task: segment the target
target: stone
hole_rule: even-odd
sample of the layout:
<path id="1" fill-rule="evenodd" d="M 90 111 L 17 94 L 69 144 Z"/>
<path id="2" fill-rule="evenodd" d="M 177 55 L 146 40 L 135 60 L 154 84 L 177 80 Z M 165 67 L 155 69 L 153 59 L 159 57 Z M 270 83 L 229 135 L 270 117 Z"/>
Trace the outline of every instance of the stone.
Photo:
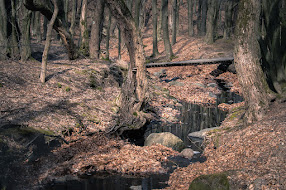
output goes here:
<path id="1" fill-rule="evenodd" d="M 236 71 L 235 64 L 233 63 L 229 65 L 227 69 L 227 71 L 232 72 L 230 73 L 236 74 L 237 72 Z"/>
<path id="2" fill-rule="evenodd" d="M 169 147 L 175 150 L 180 152 L 181 151 L 185 148 L 185 146 L 182 140 L 178 137 L 169 132 L 164 132 L 160 133 L 151 133 L 146 139 L 144 145 L 146 146 L 150 146 L 156 144 L 160 144 L 164 146 Z"/>
<path id="3" fill-rule="evenodd" d="M 204 88 L 205 88 L 205 85 L 201 83 L 193 83 L 191 84 L 199 87 Z"/>
<path id="4" fill-rule="evenodd" d="M 192 159 L 192 158 L 194 155 L 194 151 L 190 148 L 186 148 L 182 150 L 180 154 L 180 156 L 181 156 L 188 159 Z"/>
<path id="5" fill-rule="evenodd" d="M 189 187 L 189 190 L 229 190 L 230 188 L 229 182 L 226 174 L 222 173 L 217 173 L 219 174 L 203 175 L 198 177 L 193 180 Z"/>

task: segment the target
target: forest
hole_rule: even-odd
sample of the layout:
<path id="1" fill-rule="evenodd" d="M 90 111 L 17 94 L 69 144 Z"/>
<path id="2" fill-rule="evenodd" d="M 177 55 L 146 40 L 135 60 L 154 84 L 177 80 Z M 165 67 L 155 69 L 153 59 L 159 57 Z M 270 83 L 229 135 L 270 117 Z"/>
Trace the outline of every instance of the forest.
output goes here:
<path id="1" fill-rule="evenodd" d="M 286 185 L 286 136 L 286 0 L 79 0 L 0 0 L 0 171 L 0 190 L 50 189 L 54 190 L 67 189 L 85 190 L 90 189 L 110 190 L 117 189 L 189 189 L 194 190 L 223 189 L 284 189 Z"/>

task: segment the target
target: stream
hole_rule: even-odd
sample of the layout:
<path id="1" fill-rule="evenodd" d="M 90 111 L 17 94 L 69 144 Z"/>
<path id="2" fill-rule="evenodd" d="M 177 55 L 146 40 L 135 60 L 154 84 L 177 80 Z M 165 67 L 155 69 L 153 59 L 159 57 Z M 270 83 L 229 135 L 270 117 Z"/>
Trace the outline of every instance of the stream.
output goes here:
<path id="1" fill-rule="evenodd" d="M 189 133 L 212 127 L 217 127 L 226 118 L 227 113 L 217 108 L 220 103 L 230 103 L 228 104 L 237 103 L 243 101 L 242 97 L 232 92 L 226 91 L 222 91 L 222 93 L 217 95 L 217 105 L 210 107 L 203 107 L 199 105 L 184 102 L 180 102 L 182 106 L 175 108 L 180 110 L 181 114 L 178 122 L 171 124 L 167 127 L 162 127 L 161 122 L 156 121 L 151 123 L 145 128 L 144 133 L 140 135 L 141 140 L 137 139 L 140 145 L 149 134 L 157 132 L 171 132 L 183 140 L 186 145 L 196 150 L 196 147 L 192 146 L 190 141 L 187 137 Z M 122 176 L 118 175 L 106 176 L 91 176 L 84 179 L 66 176 L 51 183 L 44 189 L 49 190 L 119 190 L 140 190 L 161 189 L 167 187 L 167 183 L 170 173 L 175 169 L 171 169 L 168 174 L 163 174 L 153 175 L 146 177 Z M 181 157 L 179 158 L 175 158 L 171 160 L 181 167 L 185 167 L 192 162 L 196 162 L 198 161 L 203 162 L 205 159 L 198 156 L 190 160 Z M 172 168 L 172 164 L 166 167 Z"/>

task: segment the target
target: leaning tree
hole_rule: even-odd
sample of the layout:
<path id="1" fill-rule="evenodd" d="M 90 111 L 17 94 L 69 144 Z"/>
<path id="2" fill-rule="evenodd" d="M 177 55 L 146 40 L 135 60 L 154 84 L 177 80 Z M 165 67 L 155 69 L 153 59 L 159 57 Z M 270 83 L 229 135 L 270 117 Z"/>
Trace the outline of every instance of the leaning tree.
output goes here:
<path id="1" fill-rule="evenodd" d="M 126 46 L 128 50 L 130 59 L 130 63 L 128 67 L 128 71 L 126 79 L 122 86 L 122 90 L 120 98 L 121 99 L 119 112 L 118 123 L 110 128 L 110 132 L 117 131 L 121 134 L 124 130 L 133 130 L 141 128 L 146 122 L 146 114 L 142 110 L 145 101 L 145 97 L 147 85 L 146 70 L 145 64 L 145 59 L 142 40 L 139 30 L 136 26 L 135 21 L 130 11 L 126 5 L 123 0 L 106 0 L 106 3 L 110 10 L 113 16 L 117 21 L 125 41 Z"/>
<path id="2" fill-rule="evenodd" d="M 71 34 L 68 30 L 66 26 L 65 15 L 63 7 L 62 9 L 59 9 L 59 12 L 54 25 L 53 27 L 57 32 L 60 36 L 68 52 L 69 59 L 75 59 L 78 57 L 78 53 Z M 23 2 L 26 8 L 33 11 L 39 11 L 49 20 L 51 20 L 53 14 L 54 8 L 54 6 L 51 0 L 24 0 Z M 63 6 L 63 1 L 59 0 L 59 6 L 60 8 L 62 4 Z"/>

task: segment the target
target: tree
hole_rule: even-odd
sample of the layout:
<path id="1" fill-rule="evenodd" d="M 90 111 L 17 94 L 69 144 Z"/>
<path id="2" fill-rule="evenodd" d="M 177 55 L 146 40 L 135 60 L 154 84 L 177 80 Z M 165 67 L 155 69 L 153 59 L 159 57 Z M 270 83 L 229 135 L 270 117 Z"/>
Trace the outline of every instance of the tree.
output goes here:
<path id="1" fill-rule="evenodd" d="M 76 59 L 78 56 L 78 52 L 74 43 L 73 39 L 71 35 L 67 29 L 66 24 L 64 20 L 64 11 L 63 11 L 59 9 L 59 12 L 54 25 L 53 27 L 57 32 L 60 36 L 62 41 L 66 48 L 68 53 L 69 59 Z M 52 17 L 53 13 L 53 5 L 51 1 L 49 0 L 24 0 L 23 2 L 26 8 L 33 11 L 40 11 L 49 21 Z"/>
<path id="2" fill-rule="evenodd" d="M 194 3 L 193 1 L 195 0 L 189 0 L 187 1 L 188 5 L 188 34 L 189 36 L 193 36 L 194 34 L 193 18 Z"/>
<path id="3" fill-rule="evenodd" d="M 51 37 L 53 26 L 56 20 L 59 10 L 57 2 L 57 0 L 53 0 L 54 10 L 52 17 L 49 22 L 48 26 L 47 31 L 46 41 L 44 51 L 42 57 L 42 64 L 40 77 L 40 81 L 43 83 L 45 83 L 46 75 L 47 62 L 49 47 L 50 49 Z"/>
<path id="4" fill-rule="evenodd" d="M 0 60 L 4 60 L 7 59 L 8 55 L 8 50 L 7 45 L 8 43 L 7 38 L 8 40 L 7 31 L 7 16 L 5 0 L 0 0 L 0 15 L 1 13 L 0 22 L 0 45 L 1 43 L 0 51 Z"/>
<path id="5" fill-rule="evenodd" d="M 152 11 L 153 19 L 152 17 L 153 21 L 152 19 L 153 27 L 153 52 L 152 56 L 155 57 L 157 57 L 159 53 L 158 48 L 158 42 L 157 27 L 157 16 L 158 18 L 157 11 L 157 0 L 152 0 Z"/>
<path id="6" fill-rule="evenodd" d="M 168 22 L 168 0 L 162 0 L 161 13 L 162 11 L 162 22 L 163 38 L 165 50 L 167 57 L 167 59 L 171 59 L 173 56 L 172 47 L 170 41 L 169 35 Z"/>
<path id="7" fill-rule="evenodd" d="M 172 18 L 173 22 L 172 27 L 172 44 L 173 46 L 176 42 L 177 25 L 178 11 L 178 4 L 177 0 L 173 0 L 172 6 L 173 10 Z"/>
<path id="8" fill-rule="evenodd" d="M 107 5 L 110 9 L 113 16 L 116 19 L 121 30 L 129 53 L 130 62 L 126 79 L 123 84 L 120 99 L 119 119 L 117 124 L 111 127 L 110 131 L 118 131 L 120 135 L 124 130 L 133 130 L 141 128 L 146 122 L 145 114 L 142 110 L 144 106 L 147 84 L 145 62 L 145 58 L 144 54 L 143 45 L 140 33 L 130 12 L 123 0 L 106 0 Z"/>
<path id="9" fill-rule="evenodd" d="M 91 30 L 91 36 L 89 44 L 90 52 L 90 57 L 92 58 L 99 59 L 100 51 L 100 44 L 102 36 L 102 32 L 104 19 L 104 10 L 105 0 L 99 0 L 97 1 L 96 2 L 96 9 L 94 13 L 92 25 Z"/>
<path id="10" fill-rule="evenodd" d="M 229 39 L 231 35 L 233 26 L 233 12 L 234 0 L 227 0 L 225 6 L 225 14 L 224 31 L 224 39 Z"/>
<path id="11" fill-rule="evenodd" d="M 111 18 L 112 20 L 111 15 L 110 9 L 106 8 L 108 9 L 106 9 L 108 13 L 108 22 L 106 32 L 107 33 L 106 40 L 106 59 L 109 60 L 109 44 L 111 32 L 110 33 L 111 25 Z"/>
<path id="12" fill-rule="evenodd" d="M 259 30 L 260 26 L 259 23 L 261 8 L 261 2 L 257 0 L 241 0 L 239 4 L 239 9 L 236 35 L 237 39 L 234 53 L 235 65 L 238 75 L 239 82 L 242 87 L 243 96 L 245 100 L 246 107 L 245 120 L 246 123 L 251 123 L 262 118 L 266 111 L 269 105 L 270 96 L 271 92 L 266 81 L 265 76 L 261 67 L 261 53 L 258 41 L 260 37 Z"/>
<path id="13" fill-rule="evenodd" d="M 30 31 L 30 27 L 32 12 L 24 7 L 23 5 L 22 7 L 22 12 L 24 15 L 23 14 L 22 28 L 21 49 L 21 61 L 25 62 L 26 61 L 31 57 L 31 53 L 30 38 L 31 38 Z"/>
<path id="14" fill-rule="evenodd" d="M 81 13 L 80 20 L 80 30 L 81 34 L 80 39 L 80 51 L 84 56 L 88 56 L 89 54 L 89 44 L 88 42 L 89 38 L 89 34 L 87 26 L 87 0 L 83 0 L 82 3 Z"/>
<path id="15" fill-rule="evenodd" d="M 72 10 L 71 23 L 70 28 L 69 30 L 73 38 L 74 35 L 74 32 L 76 17 L 77 0 L 72 0 Z"/>
<path id="16" fill-rule="evenodd" d="M 204 36 L 206 33 L 206 24 L 207 16 L 208 4 L 208 0 L 199 0 L 199 4 L 198 13 L 199 15 L 197 20 L 198 24 L 197 26 L 198 28 L 198 35 Z"/>
<path id="17" fill-rule="evenodd" d="M 221 2 L 221 0 L 208 0 L 208 5 L 207 22 L 206 35 L 205 39 L 207 43 L 213 43 L 215 40 L 216 34 L 217 24 L 219 13 L 220 6 Z"/>

